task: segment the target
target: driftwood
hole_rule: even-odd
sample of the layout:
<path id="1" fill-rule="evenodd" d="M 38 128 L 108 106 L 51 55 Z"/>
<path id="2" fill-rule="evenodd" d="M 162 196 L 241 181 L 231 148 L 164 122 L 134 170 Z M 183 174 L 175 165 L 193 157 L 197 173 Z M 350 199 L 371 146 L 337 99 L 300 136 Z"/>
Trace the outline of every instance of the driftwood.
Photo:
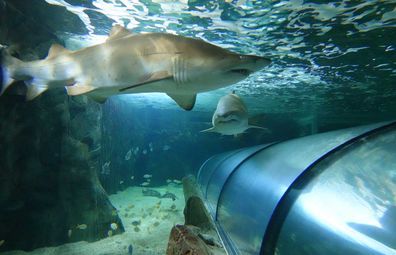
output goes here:
<path id="1" fill-rule="evenodd" d="M 177 225 L 172 228 L 169 239 L 167 251 L 167 255 L 189 254 L 194 255 L 222 255 L 226 254 L 216 230 L 215 225 L 206 208 L 203 202 L 197 185 L 194 177 L 190 176 L 183 179 L 183 188 L 186 205 L 184 209 L 185 225 Z"/>
<path id="2" fill-rule="evenodd" d="M 184 209 L 185 225 L 192 225 L 198 227 L 203 231 L 212 232 L 212 231 L 216 232 L 214 224 L 201 198 L 200 192 L 197 185 L 194 176 L 189 176 L 184 178 L 183 179 L 183 190 L 186 204 Z"/>

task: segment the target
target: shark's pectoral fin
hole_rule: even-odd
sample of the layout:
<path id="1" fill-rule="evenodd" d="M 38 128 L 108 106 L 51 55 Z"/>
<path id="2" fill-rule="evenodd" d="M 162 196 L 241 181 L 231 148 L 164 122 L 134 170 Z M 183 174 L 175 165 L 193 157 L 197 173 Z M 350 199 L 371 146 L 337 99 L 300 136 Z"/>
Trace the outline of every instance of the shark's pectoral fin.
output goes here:
<path id="1" fill-rule="evenodd" d="M 26 98 L 27 100 L 31 100 L 35 98 L 48 89 L 48 84 L 47 86 L 46 81 L 37 79 L 33 79 L 31 80 L 25 81 L 26 86 L 27 84 L 27 89 Z"/>
<path id="2" fill-rule="evenodd" d="M 252 128 L 259 129 L 263 130 L 263 132 L 269 133 L 273 133 L 267 128 L 264 128 L 259 126 L 249 125 L 248 128 Z"/>
<path id="3" fill-rule="evenodd" d="M 170 79 L 174 76 L 170 75 L 167 71 L 160 71 L 158 72 L 150 73 L 144 76 L 140 79 L 138 83 L 122 88 L 118 91 L 122 92 L 126 90 L 134 88 L 150 83 L 158 81 L 168 79 Z"/>
<path id="4" fill-rule="evenodd" d="M 71 96 L 73 96 L 87 93 L 95 89 L 96 88 L 88 85 L 75 84 L 72 86 L 66 86 L 67 94 Z"/>
<path id="5" fill-rule="evenodd" d="M 49 59 L 59 55 L 60 54 L 64 53 L 68 53 L 71 52 L 71 51 L 58 44 L 52 44 L 49 50 L 47 57 L 47 59 Z"/>
<path id="6" fill-rule="evenodd" d="M 199 131 L 202 132 L 216 132 L 216 128 L 215 127 L 211 127 L 211 128 Z"/>
<path id="7" fill-rule="evenodd" d="M 196 94 L 188 95 L 175 94 L 171 94 L 167 93 L 167 95 L 173 99 L 179 106 L 188 111 L 192 109 L 194 107 L 196 100 Z"/>
<path id="8" fill-rule="evenodd" d="M 130 31 L 120 25 L 114 25 L 111 30 L 109 34 L 109 36 L 106 41 L 108 41 L 121 38 L 133 34 Z"/>
<path id="9" fill-rule="evenodd" d="M 94 95 L 92 95 L 89 97 L 98 103 L 102 104 L 106 102 L 107 98 L 106 96 Z"/>

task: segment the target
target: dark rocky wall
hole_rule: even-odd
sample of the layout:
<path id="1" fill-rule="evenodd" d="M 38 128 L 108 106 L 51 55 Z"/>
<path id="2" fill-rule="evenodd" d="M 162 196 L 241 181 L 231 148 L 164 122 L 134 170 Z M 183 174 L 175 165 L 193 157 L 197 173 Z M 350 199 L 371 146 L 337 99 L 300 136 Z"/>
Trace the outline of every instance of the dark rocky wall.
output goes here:
<path id="1" fill-rule="evenodd" d="M 5 241 L 0 247 L 0 251 L 18 249 L 29 250 L 39 247 L 55 245 L 67 242 L 83 240 L 91 241 L 106 237 L 111 223 L 117 223 L 119 227 L 113 234 L 124 232 L 123 227 L 115 209 L 111 204 L 97 177 L 97 172 L 101 146 L 101 106 L 90 101 L 84 96 L 69 98 L 63 89 L 50 90 L 34 100 L 27 103 L 22 95 L 25 86 L 20 83 L 12 86 L 0 99 L 0 239 Z M 0 1 L 0 16 L 2 20 L 0 34 L 0 44 L 16 45 L 15 49 L 22 59 L 31 59 L 45 56 L 50 44 L 58 41 L 50 29 L 32 21 L 36 17 L 30 17 L 26 10 L 34 13 L 34 5 L 25 4 L 25 10 L 17 7 L 23 1 Z M 77 228 L 81 224 L 87 224 L 86 229 Z M 33 4 L 45 1 L 32 1 Z"/>

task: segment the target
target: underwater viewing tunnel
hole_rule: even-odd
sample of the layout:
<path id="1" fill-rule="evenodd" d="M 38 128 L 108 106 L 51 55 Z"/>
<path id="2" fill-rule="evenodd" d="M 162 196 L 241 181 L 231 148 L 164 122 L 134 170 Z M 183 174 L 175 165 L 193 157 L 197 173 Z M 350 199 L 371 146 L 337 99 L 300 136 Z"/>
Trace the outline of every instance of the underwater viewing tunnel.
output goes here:
<path id="1" fill-rule="evenodd" d="M 317 254 L 326 255 L 349 254 L 361 255 L 366 254 L 396 254 L 396 122 L 387 122 L 318 134 L 282 142 L 263 145 L 223 153 L 209 158 L 200 168 L 197 179 L 206 207 L 229 254 L 287 254 L 302 255 Z"/>

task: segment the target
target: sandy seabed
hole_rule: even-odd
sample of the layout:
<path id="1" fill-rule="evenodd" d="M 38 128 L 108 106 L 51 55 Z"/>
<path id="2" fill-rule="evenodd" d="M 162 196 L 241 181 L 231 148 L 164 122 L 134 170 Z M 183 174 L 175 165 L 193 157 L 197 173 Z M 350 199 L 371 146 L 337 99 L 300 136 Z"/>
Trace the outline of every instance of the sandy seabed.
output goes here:
<path id="1" fill-rule="evenodd" d="M 185 205 L 184 201 L 182 185 L 170 184 L 170 185 L 158 187 L 147 187 L 161 193 L 170 192 L 176 195 L 177 199 L 173 201 L 169 198 L 160 198 L 142 195 L 142 187 L 129 187 L 125 190 L 109 196 L 111 202 L 117 209 L 124 226 L 125 232 L 121 234 L 112 236 L 95 242 L 90 242 L 82 241 L 73 243 L 69 243 L 54 247 L 46 247 L 37 249 L 29 252 L 19 251 L 12 251 L 0 253 L 2 255 L 73 255 L 82 254 L 105 255 L 128 255 L 128 246 L 132 245 L 134 255 L 165 255 L 170 231 L 175 224 L 184 224 L 183 210 Z"/>

